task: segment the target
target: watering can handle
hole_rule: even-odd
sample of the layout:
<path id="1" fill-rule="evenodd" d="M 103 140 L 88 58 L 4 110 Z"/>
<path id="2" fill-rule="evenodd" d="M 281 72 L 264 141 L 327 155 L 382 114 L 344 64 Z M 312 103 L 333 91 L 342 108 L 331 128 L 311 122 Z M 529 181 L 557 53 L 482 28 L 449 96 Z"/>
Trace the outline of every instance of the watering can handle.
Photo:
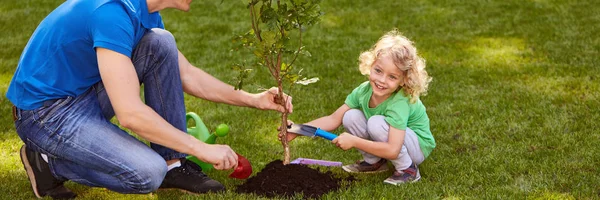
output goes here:
<path id="1" fill-rule="evenodd" d="M 198 123 L 196 122 L 201 121 L 200 117 L 195 113 L 193 112 L 189 112 L 187 113 L 186 114 L 186 122 L 190 120 L 188 119 L 194 119 L 195 122 Z"/>
<path id="2" fill-rule="evenodd" d="M 195 128 L 199 130 L 194 132 L 196 133 L 189 133 L 191 134 L 195 137 L 204 142 L 206 142 L 206 141 L 210 135 L 210 133 L 208 129 L 201 119 L 196 113 L 192 112 L 188 112 L 186 115 L 186 122 L 190 120 L 188 119 L 193 119 L 195 122 Z"/>

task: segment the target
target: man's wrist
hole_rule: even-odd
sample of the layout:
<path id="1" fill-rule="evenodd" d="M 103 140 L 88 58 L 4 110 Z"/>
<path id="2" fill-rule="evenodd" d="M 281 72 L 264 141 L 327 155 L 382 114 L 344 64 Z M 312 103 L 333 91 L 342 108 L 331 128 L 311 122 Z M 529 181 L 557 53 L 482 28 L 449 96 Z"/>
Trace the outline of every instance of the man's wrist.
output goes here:
<path id="1" fill-rule="evenodd" d="M 187 141 L 189 141 L 186 146 L 188 147 L 188 152 L 185 153 L 195 156 L 199 159 L 202 160 L 204 159 L 203 156 L 200 156 L 203 149 L 207 149 L 205 147 L 207 144 L 190 135 L 189 134 L 190 139 Z"/>
<path id="2" fill-rule="evenodd" d="M 240 94 L 240 98 L 242 102 L 243 106 L 247 107 L 258 108 L 258 101 L 259 99 L 257 94 L 250 93 L 242 90 L 239 90 Z"/>

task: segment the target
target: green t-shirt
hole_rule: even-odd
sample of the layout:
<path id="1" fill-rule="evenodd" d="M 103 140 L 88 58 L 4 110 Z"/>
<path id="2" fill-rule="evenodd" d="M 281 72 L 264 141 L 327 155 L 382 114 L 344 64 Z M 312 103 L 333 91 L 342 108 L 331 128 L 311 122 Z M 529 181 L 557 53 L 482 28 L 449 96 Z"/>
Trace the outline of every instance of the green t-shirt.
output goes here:
<path id="1" fill-rule="evenodd" d="M 351 94 L 348 95 L 345 101 L 345 104 L 354 109 L 360 109 L 365 115 L 367 119 L 375 115 L 381 115 L 385 117 L 385 121 L 391 126 L 400 130 L 404 130 L 408 127 L 416 133 L 420 146 L 425 158 L 428 157 L 431 152 L 436 146 L 434 138 L 430 130 L 429 119 L 427 115 L 425 107 L 419 98 L 414 104 L 410 104 L 410 98 L 401 91 L 397 92 L 373 109 L 369 107 L 369 102 L 372 95 L 373 91 L 368 81 L 366 81 L 353 90 Z"/>

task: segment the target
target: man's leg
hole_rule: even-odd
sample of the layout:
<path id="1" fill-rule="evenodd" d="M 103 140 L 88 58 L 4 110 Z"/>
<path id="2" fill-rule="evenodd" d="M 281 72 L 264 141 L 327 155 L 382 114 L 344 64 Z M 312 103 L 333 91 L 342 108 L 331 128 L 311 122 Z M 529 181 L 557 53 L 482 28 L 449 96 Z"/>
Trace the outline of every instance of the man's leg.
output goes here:
<path id="1" fill-rule="evenodd" d="M 140 84 L 143 84 L 144 91 L 145 103 L 160 115 L 164 119 L 172 125 L 182 131 L 187 132 L 185 117 L 186 114 L 184 100 L 182 84 L 179 71 L 178 56 L 178 50 L 174 39 L 171 33 L 162 29 L 152 29 L 144 36 L 134 50 L 132 57 L 132 61 L 135 67 Z M 97 93 L 104 115 L 108 119 L 112 118 L 115 114 L 106 92 L 101 81 L 96 85 Z M 170 160 L 184 157 L 187 155 L 175 151 L 157 144 L 151 144 L 152 149 L 159 153 L 166 160 Z"/>
<path id="2" fill-rule="evenodd" d="M 135 67 L 140 82 L 144 87 L 144 91 L 145 103 L 160 115 L 164 119 L 175 127 L 187 133 L 185 117 L 185 108 L 182 84 L 179 70 L 178 55 L 178 50 L 174 38 L 171 33 L 162 29 L 152 29 L 144 36 L 133 52 L 132 61 Z M 181 167 L 174 168 L 168 172 L 160 188 L 174 188 L 183 189 L 191 192 L 200 193 L 223 190 L 224 186 L 218 182 L 207 177 L 195 163 L 183 159 L 186 155 L 160 145 L 151 143 L 151 147 L 166 160 L 169 161 L 176 159 L 180 160 Z M 96 85 L 98 97 L 105 117 L 110 118 L 114 117 L 114 112 L 102 83 Z M 192 175 L 183 175 L 190 172 L 192 172 Z"/>
<path id="3" fill-rule="evenodd" d="M 160 185 L 167 171 L 166 163 L 159 155 L 143 143 L 108 121 L 103 115 L 94 90 L 90 89 L 89 91 L 75 98 L 70 97 L 52 102 L 40 108 L 30 111 L 19 111 L 20 119 L 16 121 L 17 132 L 26 145 L 23 151 L 27 153 L 29 160 L 23 160 L 24 164 L 39 169 L 44 165 L 48 165 L 51 173 L 50 178 L 63 181 L 68 180 L 95 187 L 103 187 L 122 193 L 148 193 L 157 189 Z M 44 161 L 32 163 L 31 158 L 39 158 L 38 152 L 47 155 L 48 163 Z M 32 181 L 32 185 L 43 182 L 42 176 L 35 176 Z"/>

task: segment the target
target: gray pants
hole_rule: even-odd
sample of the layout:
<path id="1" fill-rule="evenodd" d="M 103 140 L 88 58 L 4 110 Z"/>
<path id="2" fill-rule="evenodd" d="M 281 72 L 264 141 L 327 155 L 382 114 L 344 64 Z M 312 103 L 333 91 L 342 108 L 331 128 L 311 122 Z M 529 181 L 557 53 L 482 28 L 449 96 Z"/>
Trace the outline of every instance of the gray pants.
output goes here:
<path id="1" fill-rule="evenodd" d="M 363 112 L 357 109 L 351 109 L 344 114 L 343 121 L 343 125 L 347 132 L 358 137 L 377 142 L 388 142 L 389 124 L 384 119 L 385 117 L 381 115 L 377 115 L 373 116 L 367 120 Z M 413 131 L 407 127 L 401 151 L 396 159 L 390 160 L 397 171 L 406 169 L 413 163 L 418 165 L 423 162 L 424 156 L 420 148 L 417 136 L 414 131 Z M 359 150 L 366 162 L 373 164 L 380 160 L 381 158 L 363 151 Z"/>

